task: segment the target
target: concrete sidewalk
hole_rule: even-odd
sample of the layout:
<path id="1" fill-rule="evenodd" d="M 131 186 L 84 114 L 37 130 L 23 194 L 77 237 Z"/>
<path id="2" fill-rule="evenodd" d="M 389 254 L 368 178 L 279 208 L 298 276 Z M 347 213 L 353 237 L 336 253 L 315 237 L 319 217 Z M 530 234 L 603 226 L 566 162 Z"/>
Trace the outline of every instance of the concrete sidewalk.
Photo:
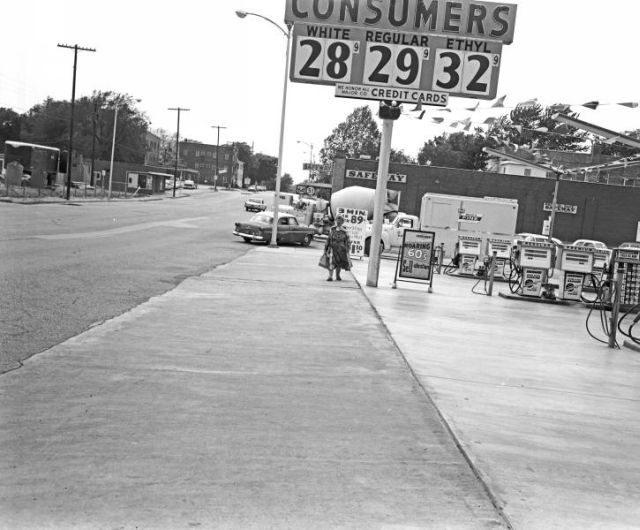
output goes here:
<path id="1" fill-rule="evenodd" d="M 23 367 L 0 377 L 2 400 L 0 427 L 0 527 L 9 529 L 76 528 L 508 528 L 485 482 L 480 480 L 380 319 L 353 277 L 329 284 L 318 264 L 319 248 L 253 247 L 245 256 L 199 277 L 188 279 L 175 289 L 28 360 Z M 398 290 L 386 300 L 392 313 L 395 307 L 404 310 L 409 292 Z M 425 326 L 406 323 L 406 328 L 419 342 Z"/>
<path id="2" fill-rule="evenodd" d="M 640 529 L 640 354 L 628 348 L 613 350 L 589 337 L 584 325 L 588 311 L 580 304 L 560 306 L 502 298 L 497 293 L 510 294 L 506 284 L 495 283 L 493 297 L 473 295 L 474 279 L 435 275 L 432 294 L 427 294 L 425 286 L 400 281 L 392 290 L 396 262 L 382 259 L 377 289 L 366 287 L 368 261 L 354 262 L 354 275 L 422 385 L 436 405 L 471 462 L 515 529 Z M 600 325 L 596 314 L 591 321 L 592 331 L 597 331 Z M 482 293 L 482 282 L 474 289 Z"/>

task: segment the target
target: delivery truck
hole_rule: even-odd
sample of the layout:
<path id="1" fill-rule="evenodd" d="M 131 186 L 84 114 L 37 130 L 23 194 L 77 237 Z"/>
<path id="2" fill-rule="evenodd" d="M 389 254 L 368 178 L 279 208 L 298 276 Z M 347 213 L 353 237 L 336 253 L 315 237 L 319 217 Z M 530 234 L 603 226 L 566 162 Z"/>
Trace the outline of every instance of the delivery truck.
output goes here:
<path id="1" fill-rule="evenodd" d="M 403 233 L 407 228 L 417 230 L 430 231 L 435 233 L 435 244 L 439 246 L 444 243 L 444 257 L 452 258 L 455 254 L 460 237 L 481 238 L 481 248 L 486 249 L 488 239 L 512 239 L 515 233 L 518 210 L 517 200 L 489 197 L 475 197 L 427 193 L 422 197 L 420 216 L 398 213 L 392 218 L 385 218 L 383 224 L 380 245 L 382 251 L 394 250 L 402 245 Z M 365 255 L 369 252 L 371 242 L 370 235 L 365 238 Z"/>

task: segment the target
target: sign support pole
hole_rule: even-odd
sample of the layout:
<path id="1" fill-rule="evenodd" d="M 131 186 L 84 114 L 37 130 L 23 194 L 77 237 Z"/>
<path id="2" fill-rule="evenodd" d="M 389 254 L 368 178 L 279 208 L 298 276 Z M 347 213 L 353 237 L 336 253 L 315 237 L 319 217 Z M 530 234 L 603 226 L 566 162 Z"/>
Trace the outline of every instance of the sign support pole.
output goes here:
<path id="1" fill-rule="evenodd" d="M 383 218 L 386 195 L 386 187 L 393 129 L 393 119 L 382 119 L 382 128 L 380 154 L 376 187 L 374 199 L 374 211 L 367 277 L 366 285 L 372 287 L 377 287 L 379 274 L 380 260 L 380 242 L 382 231 Z"/>

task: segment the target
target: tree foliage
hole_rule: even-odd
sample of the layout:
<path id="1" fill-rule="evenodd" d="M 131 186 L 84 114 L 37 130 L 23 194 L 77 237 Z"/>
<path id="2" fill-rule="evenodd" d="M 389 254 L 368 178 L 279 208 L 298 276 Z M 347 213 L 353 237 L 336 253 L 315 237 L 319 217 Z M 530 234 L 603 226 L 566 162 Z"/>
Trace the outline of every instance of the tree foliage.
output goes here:
<path id="1" fill-rule="evenodd" d="M 422 165 L 432 165 L 436 166 L 479 170 L 486 167 L 487 155 L 482 150 L 487 144 L 487 140 L 479 129 L 474 135 L 461 132 L 450 134 L 446 133 L 424 143 L 418 154 L 418 163 Z"/>
<path id="2" fill-rule="evenodd" d="M 82 97 L 74 102 L 74 131 L 73 144 L 74 152 L 80 153 L 87 159 L 91 158 L 94 148 L 93 138 L 95 130 L 95 158 L 106 160 L 111 158 L 112 138 L 116 105 L 118 110 L 114 159 L 119 161 L 140 163 L 144 161 L 145 147 L 145 134 L 148 129 L 148 118 L 135 108 L 135 100 L 129 95 L 110 92 L 94 92 L 91 97 Z M 11 139 L 46 145 L 63 149 L 68 149 L 71 111 L 71 101 L 47 99 L 20 116 L 20 138 Z"/>
<path id="3" fill-rule="evenodd" d="M 21 116 L 13 110 L 8 108 L 0 107 L 0 146 L 3 146 L 5 141 L 10 140 L 21 140 L 20 130 L 21 132 Z"/>
<path id="4" fill-rule="evenodd" d="M 364 155 L 374 158 L 378 155 L 380 143 L 380 133 L 377 124 L 372 115 L 370 107 L 365 105 L 357 108 L 347 116 L 346 120 L 338 125 L 324 141 L 324 145 L 320 152 L 320 159 L 323 164 L 331 163 L 339 151 L 349 158 Z"/>
<path id="5" fill-rule="evenodd" d="M 586 149 L 585 142 L 588 136 L 586 132 L 556 121 L 552 117 L 555 112 L 554 106 L 545 108 L 538 104 L 531 106 L 517 107 L 511 111 L 509 115 L 500 117 L 488 130 L 487 137 L 501 142 L 506 141 L 521 146 L 526 146 L 534 148 L 564 151 L 582 151 Z M 578 118 L 577 113 L 570 113 L 571 117 Z"/>

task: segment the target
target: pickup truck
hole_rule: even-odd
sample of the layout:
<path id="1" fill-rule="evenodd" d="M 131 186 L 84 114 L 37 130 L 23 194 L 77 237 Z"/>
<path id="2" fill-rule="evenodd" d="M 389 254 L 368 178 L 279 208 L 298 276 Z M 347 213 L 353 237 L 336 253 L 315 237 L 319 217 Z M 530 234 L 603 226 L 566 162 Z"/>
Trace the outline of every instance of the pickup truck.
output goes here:
<path id="1" fill-rule="evenodd" d="M 420 222 L 417 216 L 402 213 L 398 213 L 394 219 L 389 222 L 385 219 L 382 228 L 380 247 L 380 251 L 390 250 L 395 247 L 399 248 L 402 244 L 404 230 L 408 228 L 416 230 L 420 228 Z M 371 240 L 372 225 L 369 222 L 365 238 L 364 251 L 365 255 L 369 255 Z"/>
<path id="2" fill-rule="evenodd" d="M 263 199 L 257 198 L 251 198 L 245 201 L 244 206 L 246 211 L 252 211 L 256 212 L 265 211 L 267 207 Z"/>

